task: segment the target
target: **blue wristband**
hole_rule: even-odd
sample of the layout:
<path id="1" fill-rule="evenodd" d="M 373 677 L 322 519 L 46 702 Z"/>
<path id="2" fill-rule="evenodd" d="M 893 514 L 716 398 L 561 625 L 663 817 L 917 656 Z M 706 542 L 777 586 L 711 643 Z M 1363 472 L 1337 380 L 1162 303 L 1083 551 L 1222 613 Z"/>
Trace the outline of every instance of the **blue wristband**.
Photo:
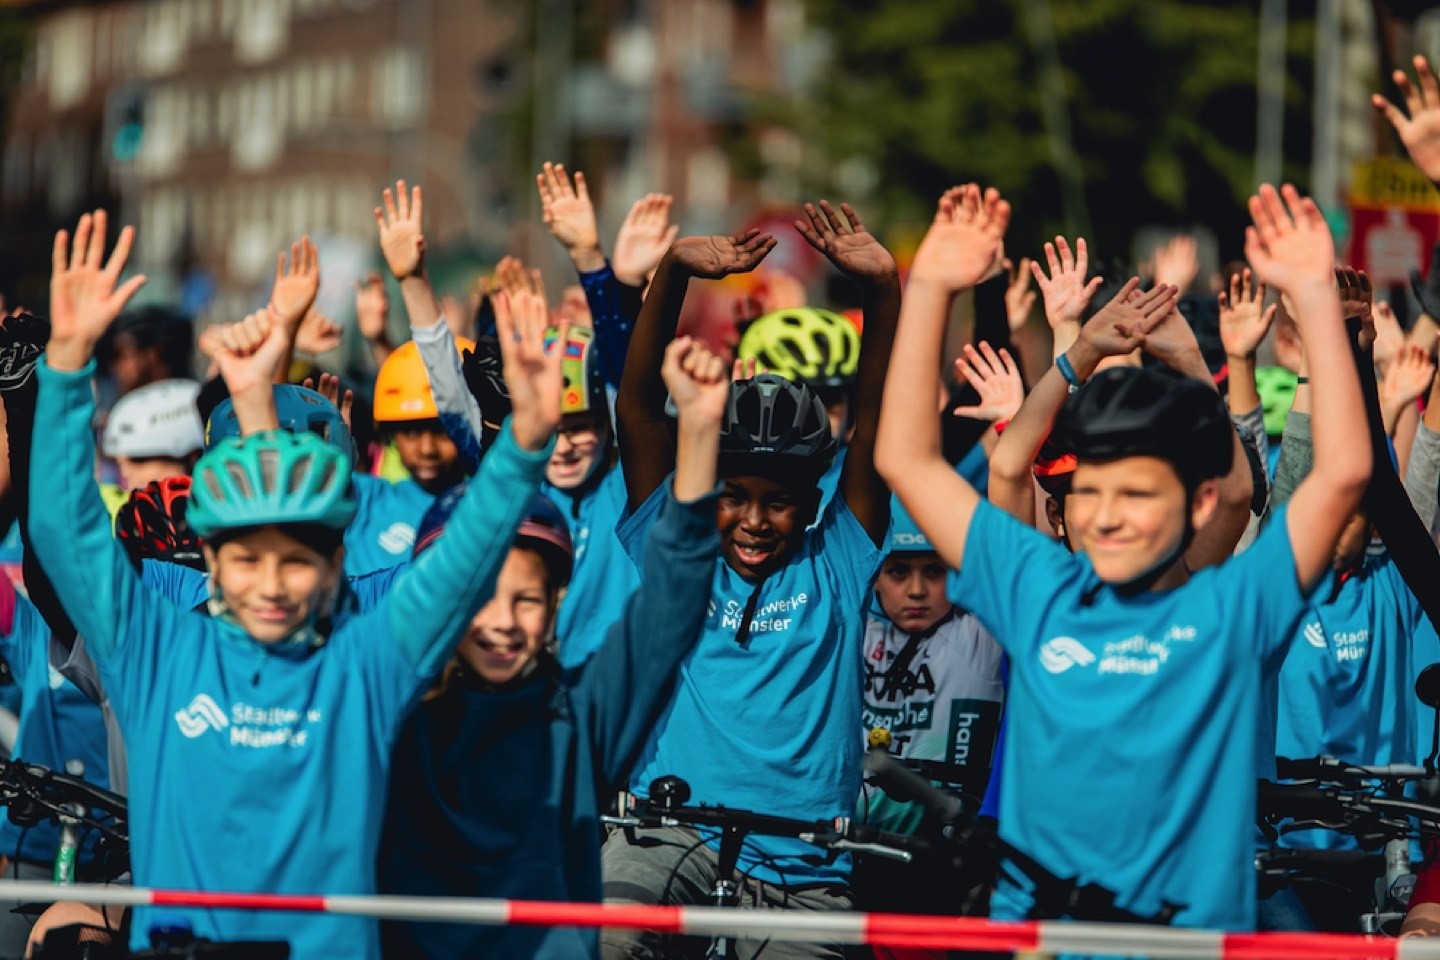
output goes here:
<path id="1" fill-rule="evenodd" d="M 1062 353 L 1055 359 L 1055 366 L 1069 385 L 1071 392 L 1077 391 L 1082 384 L 1075 371 L 1066 354 Z"/>

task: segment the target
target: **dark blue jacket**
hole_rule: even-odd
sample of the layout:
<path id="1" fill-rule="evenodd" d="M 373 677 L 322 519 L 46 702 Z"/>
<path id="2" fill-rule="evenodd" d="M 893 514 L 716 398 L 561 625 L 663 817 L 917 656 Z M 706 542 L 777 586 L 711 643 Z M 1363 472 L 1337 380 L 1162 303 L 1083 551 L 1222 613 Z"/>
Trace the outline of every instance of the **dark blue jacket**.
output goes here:
<path id="1" fill-rule="evenodd" d="M 641 589 L 632 594 L 601 648 L 584 665 L 564 671 L 547 655 L 525 683 L 503 691 L 482 688 L 473 680 L 421 704 L 407 723 L 395 747 L 385 830 L 379 860 L 380 890 L 398 894 L 600 902 L 600 812 L 624 785 L 631 765 L 669 695 L 675 672 L 698 638 L 708 602 L 718 541 L 714 495 L 687 505 L 668 499 L 644 549 Z M 596 931 L 435 923 L 387 923 L 382 937 L 386 957 L 582 958 L 599 956 Z"/>

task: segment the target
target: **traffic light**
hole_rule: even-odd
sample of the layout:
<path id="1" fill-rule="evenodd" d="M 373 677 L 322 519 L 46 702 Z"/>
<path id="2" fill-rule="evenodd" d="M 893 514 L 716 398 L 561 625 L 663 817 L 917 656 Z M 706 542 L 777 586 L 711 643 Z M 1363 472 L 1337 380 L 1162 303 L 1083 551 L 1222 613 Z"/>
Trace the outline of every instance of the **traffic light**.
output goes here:
<path id="1" fill-rule="evenodd" d="M 111 158 L 117 163 L 127 163 L 136 159 L 143 143 L 144 133 L 146 92 L 142 85 L 132 83 L 115 90 L 110 96 L 106 110 L 106 140 L 109 145 Z"/>

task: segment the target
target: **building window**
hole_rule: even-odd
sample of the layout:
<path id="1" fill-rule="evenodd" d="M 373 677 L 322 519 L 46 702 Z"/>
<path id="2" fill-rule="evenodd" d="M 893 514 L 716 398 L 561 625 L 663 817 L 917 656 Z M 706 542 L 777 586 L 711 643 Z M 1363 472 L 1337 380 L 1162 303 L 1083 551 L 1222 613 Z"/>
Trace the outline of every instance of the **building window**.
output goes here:
<path id="1" fill-rule="evenodd" d="M 270 61 L 282 54 L 289 39 L 289 16 L 288 5 L 281 0 L 246 0 L 235 22 L 234 39 L 236 60 L 246 64 L 256 64 Z"/>
<path id="2" fill-rule="evenodd" d="M 51 109 L 64 109 L 79 103 L 89 90 L 91 79 L 91 66 L 93 58 L 91 21 L 89 12 L 70 11 L 56 16 L 50 31 L 46 54 L 46 78 Z"/>
<path id="3" fill-rule="evenodd" d="M 141 35 L 140 66 L 148 76 L 162 76 L 181 67 L 185 52 L 185 23 L 183 19 L 183 8 L 180 3 L 172 1 L 146 7 L 144 14 L 144 29 Z"/>
<path id="4" fill-rule="evenodd" d="M 413 125 L 419 118 L 424 103 L 424 60 L 416 50 L 404 47 L 393 49 L 376 64 L 373 75 L 372 102 L 375 106 L 375 119 L 393 128 L 400 128 Z"/>

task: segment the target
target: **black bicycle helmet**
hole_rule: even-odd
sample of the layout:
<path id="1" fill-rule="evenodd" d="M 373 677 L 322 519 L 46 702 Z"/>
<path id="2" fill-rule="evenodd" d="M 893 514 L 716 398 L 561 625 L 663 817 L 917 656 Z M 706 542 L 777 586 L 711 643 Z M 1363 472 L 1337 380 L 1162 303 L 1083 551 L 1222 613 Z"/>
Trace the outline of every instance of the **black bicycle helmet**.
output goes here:
<path id="1" fill-rule="evenodd" d="M 1172 463 L 1188 490 L 1193 490 L 1201 481 L 1227 475 L 1233 462 L 1233 426 L 1220 398 L 1213 388 L 1166 368 L 1121 367 L 1099 373 L 1068 399 L 1059 415 L 1052 440 L 1062 449 L 1072 450 L 1079 461 L 1103 461 L 1135 456 L 1155 456 Z"/>
<path id="2" fill-rule="evenodd" d="M 792 382 L 779 375 L 768 373 L 732 384 L 720 442 L 720 468 L 723 475 L 733 476 L 750 474 L 813 478 L 823 475 L 835 456 L 837 444 L 831 433 L 825 405 L 817 394 L 805 384 Z"/>

